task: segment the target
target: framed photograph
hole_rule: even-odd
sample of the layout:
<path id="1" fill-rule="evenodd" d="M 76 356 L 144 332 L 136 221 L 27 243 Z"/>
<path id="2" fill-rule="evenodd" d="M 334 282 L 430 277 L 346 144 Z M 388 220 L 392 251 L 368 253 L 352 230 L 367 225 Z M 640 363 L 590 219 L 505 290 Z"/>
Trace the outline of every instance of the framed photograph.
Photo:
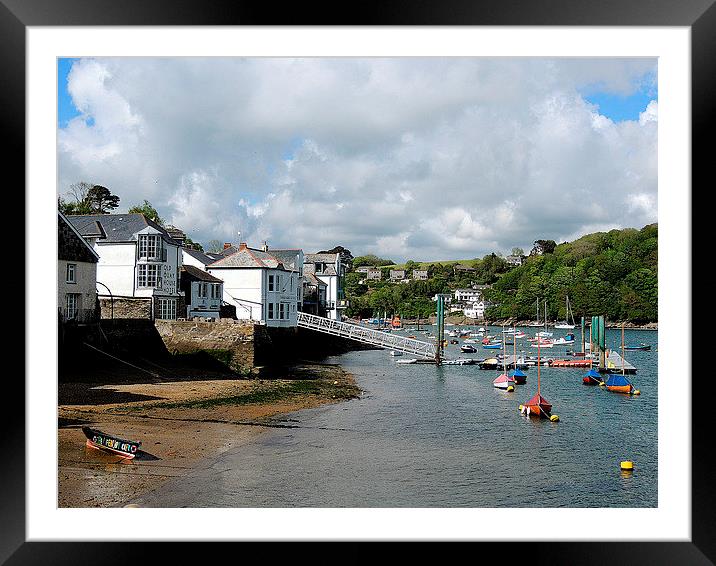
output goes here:
<path id="1" fill-rule="evenodd" d="M 6 76 L 4 130 L 12 138 L 5 155 L 25 187 L 26 383 L 5 379 L 10 395 L 23 407 L 6 426 L 7 462 L 0 487 L 4 520 L 0 558 L 6 564 L 72 564 L 125 559 L 128 541 L 133 555 L 186 556 L 186 542 L 307 541 L 489 541 L 520 559 L 553 564 L 712 564 L 716 559 L 714 499 L 708 466 L 708 392 L 693 376 L 691 199 L 707 163 L 705 133 L 713 123 L 716 11 L 711 0 L 641 0 L 605 6 L 580 0 L 507 4 L 466 2 L 360 4 L 349 19 L 329 5 L 292 6 L 278 13 L 255 3 L 107 2 L 0 0 L 0 51 Z M 227 307 L 231 318 L 279 329 L 297 326 L 339 336 L 340 324 L 381 325 L 364 343 L 385 349 L 329 362 L 369 378 L 363 413 L 339 408 L 334 419 L 307 402 L 309 419 L 228 413 L 224 422 L 274 427 L 263 442 L 203 436 L 209 428 L 176 418 L 179 396 L 148 417 L 172 423 L 161 437 L 114 435 L 97 430 L 83 404 L 62 412 L 70 388 L 58 389 L 58 340 L 87 317 L 148 318 L 172 334 L 171 351 L 180 351 L 180 324 L 214 328 Z M 566 364 L 600 347 L 599 367 L 620 378 L 631 388 L 625 404 L 579 403 L 593 392 L 606 398 L 608 385 L 555 395 L 565 380 L 543 380 L 554 370 L 539 359 L 515 393 L 465 388 L 465 368 L 443 367 L 427 381 L 407 357 L 457 364 L 472 355 L 455 328 L 445 328 L 455 299 L 466 317 L 484 321 L 487 308 L 505 340 L 478 344 L 506 351 L 498 360 L 507 375 L 509 339 L 515 370 L 534 356 L 517 357 L 517 338 L 504 325 L 536 322 L 568 330 L 556 345 L 549 334 L 534 337 L 542 349 L 575 344 L 583 298 L 596 296 L 586 283 L 551 302 L 529 299 L 529 313 L 498 309 L 517 293 L 491 284 L 523 262 L 577 240 L 591 254 L 586 235 L 634 229 L 660 248 L 620 290 L 624 315 L 659 327 L 648 340 L 613 327 L 599 335 L 599 318 L 582 323 L 580 352 Z M 133 249 L 130 288 L 122 291 L 114 275 L 96 276 L 92 309 L 81 296 L 82 266 L 64 257 L 58 278 L 58 221 L 78 255 L 110 272 L 95 243 Z M 438 269 L 451 281 L 450 294 L 432 290 L 434 305 L 403 299 L 401 314 L 375 311 L 377 303 L 333 289 L 334 283 L 375 290 L 429 285 Z M 119 410 L 125 401 L 165 402 L 173 394 L 157 376 L 168 368 L 150 361 L 132 368 L 147 375 L 144 386 L 77 387 Z M 67 459 L 63 442 L 74 434 L 84 449 L 138 458 L 139 467 Z M 236 298 L 248 261 L 266 270 L 264 295 Z M 602 270 L 614 269 L 630 244 L 620 241 L 599 259 Z M 336 375 L 319 397 L 360 397 Z M 170 427 L 186 427 L 184 450 L 197 450 L 196 458 L 178 456 Z M 658 290 L 658 318 L 641 298 L 651 280 Z M 299 294 L 303 305 L 264 298 L 280 290 Z M 342 265 L 361 254 L 364 270 L 346 278 Z M 211 360 L 251 373 L 216 347 Z M 463 430 L 472 410 L 480 410 L 485 426 Z M 493 264 L 488 285 L 470 273 Z M 416 320 L 411 337 L 385 339 Z M 480 457 L 499 443 L 510 457 Z M 390 423 L 379 405 L 398 398 Z M 212 463 L 198 471 L 199 452 Z M 111 356 L 89 339 L 96 356 Z M 197 392 L 192 411 L 207 401 Z M 304 308 L 315 292 L 315 312 Z M 508 404 L 515 419 L 501 420 Z M 507 238 L 499 227 L 516 224 Z"/>

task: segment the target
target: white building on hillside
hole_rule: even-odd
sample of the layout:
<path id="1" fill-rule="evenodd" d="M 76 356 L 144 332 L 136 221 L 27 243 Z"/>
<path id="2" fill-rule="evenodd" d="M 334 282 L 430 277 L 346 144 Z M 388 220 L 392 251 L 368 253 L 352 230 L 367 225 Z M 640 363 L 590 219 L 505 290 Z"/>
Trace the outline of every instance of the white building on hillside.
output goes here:
<path id="1" fill-rule="evenodd" d="M 243 242 L 235 251 L 207 265 L 207 271 L 224 282 L 223 291 L 223 298 L 225 302 L 235 306 L 237 318 L 276 327 L 297 327 L 298 299 L 302 292 L 302 282 L 299 276 L 299 270 L 295 267 L 289 268 L 269 252 L 249 247 Z"/>
<path id="2" fill-rule="evenodd" d="M 177 312 L 183 310 L 183 296 L 179 288 L 179 271 L 182 263 L 182 255 L 180 243 L 171 238 L 164 228 L 140 214 L 100 214 L 96 215 L 71 215 L 66 218 L 92 247 L 99 257 L 97 268 L 97 292 L 101 298 L 127 298 L 144 299 L 151 303 L 151 310 L 154 318 L 177 319 Z"/>

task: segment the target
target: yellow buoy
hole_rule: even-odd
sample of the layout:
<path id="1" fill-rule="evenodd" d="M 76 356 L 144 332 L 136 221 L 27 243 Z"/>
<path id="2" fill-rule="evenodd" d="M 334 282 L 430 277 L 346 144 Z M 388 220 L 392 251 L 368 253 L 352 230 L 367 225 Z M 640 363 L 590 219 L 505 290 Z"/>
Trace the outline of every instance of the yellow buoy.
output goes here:
<path id="1" fill-rule="evenodd" d="M 620 464 L 620 469 L 626 471 L 632 471 L 633 469 L 633 462 L 631 461 L 622 461 Z"/>
<path id="2" fill-rule="evenodd" d="M 523 411 L 524 407 L 523 405 L 519 405 L 518 409 L 520 412 Z"/>
<path id="3" fill-rule="evenodd" d="M 506 390 L 507 392 L 511 392 L 514 391 L 514 387 L 511 385 L 509 386 L 508 386 Z"/>
<path id="4" fill-rule="evenodd" d="M 601 387 L 605 387 L 606 383 L 605 385 L 605 382 L 601 381 L 603 382 L 599 382 L 599 386 Z"/>
<path id="5" fill-rule="evenodd" d="M 551 415 L 550 417 L 550 421 L 553 422 L 558 422 L 560 420 L 558 415 Z"/>
<path id="6" fill-rule="evenodd" d="M 632 394 L 635 395 L 640 395 L 640 390 L 634 390 Z"/>

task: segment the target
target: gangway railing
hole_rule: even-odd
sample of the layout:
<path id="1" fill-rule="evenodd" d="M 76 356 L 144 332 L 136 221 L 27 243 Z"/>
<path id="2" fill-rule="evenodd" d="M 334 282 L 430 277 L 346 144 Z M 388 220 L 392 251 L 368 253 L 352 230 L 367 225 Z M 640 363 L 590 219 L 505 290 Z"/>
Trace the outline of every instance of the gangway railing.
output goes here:
<path id="1" fill-rule="evenodd" d="M 378 330 L 364 327 L 360 325 L 337 321 L 306 313 L 298 312 L 297 317 L 298 326 L 316 331 L 357 341 L 389 349 L 411 354 L 426 359 L 434 359 L 436 354 L 436 344 L 421 341 L 416 339 L 395 335 Z"/>

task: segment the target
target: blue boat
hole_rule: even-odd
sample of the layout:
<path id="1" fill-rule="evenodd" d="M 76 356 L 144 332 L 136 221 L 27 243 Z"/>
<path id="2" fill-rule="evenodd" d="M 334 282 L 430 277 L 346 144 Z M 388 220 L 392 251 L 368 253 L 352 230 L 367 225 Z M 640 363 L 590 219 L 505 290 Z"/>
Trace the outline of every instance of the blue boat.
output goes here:
<path id="1" fill-rule="evenodd" d="M 488 349 L 502 349 L 502 344 L 486 344 L 488 345 L 483 345 L 483 348 Z"/>
<path id="2" fill-rule="evenodd" d="M 526 379 L 527 375 L 519 369 L 515 369 L 512 373 L 511 376 L 514 380 L 516 384 L 522 384 L 526 383 Z"/>
<path id="3" fill-rule="evenodd" d="M 596 369 L 591 369 L 583 378 L 583 385 L 597 385 L 603 382 L 602 376 Z"/>

